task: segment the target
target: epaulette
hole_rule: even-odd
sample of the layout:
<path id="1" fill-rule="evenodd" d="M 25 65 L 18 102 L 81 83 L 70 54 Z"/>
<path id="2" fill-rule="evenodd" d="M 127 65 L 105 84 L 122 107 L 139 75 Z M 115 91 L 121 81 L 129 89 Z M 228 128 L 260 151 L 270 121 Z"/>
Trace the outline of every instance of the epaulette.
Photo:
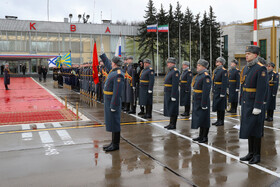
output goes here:
<path id="1" fill-rule="evenodd" d="M 206 72 L 203 73 L 207 76 L 210 75 Z"/>
<path id="2" fill-rule="evenodd" d="M 120 74 L 121 74 L 121 70 L 117 70 L 117 73 Z"/>
<path id="3" fill-rule="evenodd" d="M 177 71 L 177 68 L 174 68 L 175 71 Z"/>
<path id="4" fill-rule="evenodd" d="M 273 73 L 276 73 L 276 71 L 273 71 Z"/>
<path id="5" fill-rule="evenodd" d="M 222 67 L 223 70 L 226 70 L 226 68 Z"/>
<path id="6" fill-rule="evenodd" d="M 152 66 L 151 68 L 150 66 L 150 70 L 153 70 Z"/>
<path id="7" fill-rule="evenodd" d="M 240 71 L 237 67 L 236 70 Z"/>
<path id="8" fill-rule="evenodd" d="M 256 63 L 261 66 L 265 66 L 261 63 L 260 62 Z"/>

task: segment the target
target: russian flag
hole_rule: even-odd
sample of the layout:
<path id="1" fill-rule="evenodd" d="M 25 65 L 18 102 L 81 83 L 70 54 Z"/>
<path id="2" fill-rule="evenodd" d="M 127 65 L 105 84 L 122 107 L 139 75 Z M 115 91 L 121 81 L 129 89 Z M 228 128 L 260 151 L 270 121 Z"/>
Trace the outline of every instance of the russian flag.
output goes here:
<path id="1" fill-rule="evenodd" d="M 118 42 L 115 53 L 115 56 L 117 56 L 121 57 L 121 37 L 120 35 Z"/>
<path id="2" fill-rule="evenodd" d="M 147 32 L 157 32 L 157 24 L 153 25 L 148 25 L 147 28 Z"/>

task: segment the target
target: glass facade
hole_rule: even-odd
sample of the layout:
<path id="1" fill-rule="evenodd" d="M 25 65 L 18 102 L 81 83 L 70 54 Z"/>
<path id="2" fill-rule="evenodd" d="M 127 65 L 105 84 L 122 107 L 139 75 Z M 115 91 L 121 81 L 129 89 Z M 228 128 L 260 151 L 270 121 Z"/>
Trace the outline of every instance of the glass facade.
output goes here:
<path id="1" fill-rule="evenodd" d="M 105 36 L 90 34 L 62 33 L 55 33 L 27 31 L 0 31 L 0 54 L 24 54 L 53 55 L 63 55 L 71 51 L 72 64 L 80 64 L 92 61 L 92 54 L 94 43 L 96 40 L 98 53 L 100 50 L 101 42 L 103 43 L 105 52 L 109 58 L 113 57 L 116 47 L 119 36 L 111 35 L 103 35 Z M 13 73 L 21 73 L 21 66 L 25 63 L 27 68 L 26 72 L 31 73 L 37 73 L 37 66 L 41 64 L 42 65 L 48 66 L 48 62 L 47 59 L 33 59 L 21 60 L 14 59 L 10 60 L 0 60 L 0 65 L 8 63 Z M 122 37 L 122 55 L 135 55 L 135 49 L 132 49 L 131 52 L 126 52 L 126 42 L 130 42 L 128 41 L 131 40 L 126 37 Z"/>

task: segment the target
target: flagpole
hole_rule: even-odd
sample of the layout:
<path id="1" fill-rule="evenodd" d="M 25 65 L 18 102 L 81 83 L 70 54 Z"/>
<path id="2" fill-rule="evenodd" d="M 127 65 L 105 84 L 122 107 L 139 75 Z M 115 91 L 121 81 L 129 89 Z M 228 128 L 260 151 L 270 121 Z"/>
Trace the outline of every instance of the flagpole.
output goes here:
<path id="1" fill-rule="evenodd" d="M 192 63 L 191 56 L 191 23 L 189 26 L 189 34 L 190 48 L 190 70 L 191 68 Z"/>
<path id="2" fill-rule="evenodd" d="M 202 44 L 201 39 L 201 26 L 199 26 L 200 30 L 200 60 L 202 57 L 202 49 L 201 42 Z"/>
<path id="3" fill-rule="evenodd" d="M 211 22 L 210 24 L 210 73 L 212 73 L 212 39 L 211 26 Z"/>
<path id="4" fill-rule="evenodd" d="M 169 33 L 170 29 L 169 26 L 169 22 L 168 25 L 168 59 L 170 56 L 170 48 L 169 37 Z"/>
<path id="5" fill-rule="evenodd" d="M 180 34 L 181 30 L 180 32 L 181 26 L 180 20 L 179 22 L 179 61 L 178 68 L 180 68 L 181 64 L 181 38 Z"/>
<path id="6" fill-rule="evenodd" d="M 158 56 L 158 23 L 157 26 L 157 76 L 159 76 L 158 71 L 159 67 L 158 66 L 159 57 Z"/>

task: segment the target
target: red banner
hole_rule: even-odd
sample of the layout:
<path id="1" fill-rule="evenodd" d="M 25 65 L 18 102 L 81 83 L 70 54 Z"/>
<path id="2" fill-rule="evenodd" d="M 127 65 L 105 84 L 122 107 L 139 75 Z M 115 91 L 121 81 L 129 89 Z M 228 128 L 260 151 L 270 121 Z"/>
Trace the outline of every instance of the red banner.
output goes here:
<path id="1" fill-rule="evenodd" d="M 98 57 L 96 45 L 96 41 L 94 44 L 93 57 L 92 71 L 93 79 L 95 84 L 99 83 L 98 71 L 97 66 L 99 65 L 98 62 Z"/>

